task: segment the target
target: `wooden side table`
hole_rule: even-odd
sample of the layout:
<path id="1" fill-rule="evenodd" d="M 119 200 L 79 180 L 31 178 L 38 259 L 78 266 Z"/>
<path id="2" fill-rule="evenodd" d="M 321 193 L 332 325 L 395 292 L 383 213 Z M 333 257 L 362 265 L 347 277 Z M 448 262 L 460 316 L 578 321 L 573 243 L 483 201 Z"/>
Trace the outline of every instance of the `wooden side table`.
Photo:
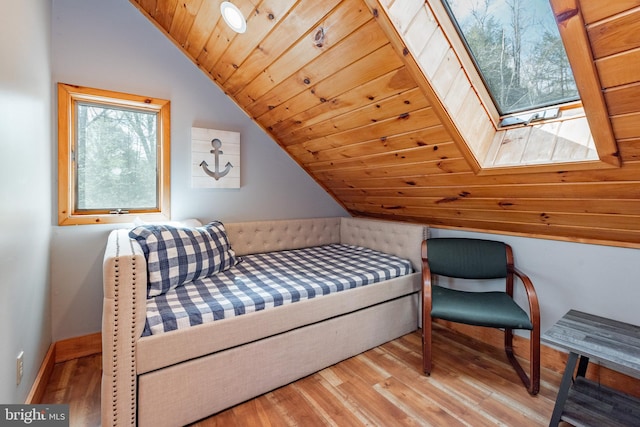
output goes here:
<path id="1" fill-rule="evenodd" d="M 592 315 L 574 310 L 571 310 L 541 337 L 543 342 L 569 351 L 568 361 L 561 382 L 553 413 L 549 425 L 556 427 L 561 420 L 577 426 L 640 426 L 640 399 L 628 395 L 585 378 L 587 367 L 590 360 L 598 361 L 602 365 L 634 377 L 640 379 L 640 327 Z M 577 363 L 578 369 L 574 379 L 573 375 Z"/>

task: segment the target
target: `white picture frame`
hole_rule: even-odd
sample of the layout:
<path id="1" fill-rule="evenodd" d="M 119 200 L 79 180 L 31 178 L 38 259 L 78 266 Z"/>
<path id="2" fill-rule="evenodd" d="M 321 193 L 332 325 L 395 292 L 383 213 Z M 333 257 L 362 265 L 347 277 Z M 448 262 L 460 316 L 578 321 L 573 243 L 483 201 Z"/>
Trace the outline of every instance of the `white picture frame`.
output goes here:
<path id="1" fill-rule="evenodd" d="M 192 149 L 191 164 L 192 175 L 191 184 L 192 188 L 232 188 L 239 189 L 241 185 L 240 178 L 240 133 L 236 132 L 205 128 L 191 127 L 191 145 Z"/>

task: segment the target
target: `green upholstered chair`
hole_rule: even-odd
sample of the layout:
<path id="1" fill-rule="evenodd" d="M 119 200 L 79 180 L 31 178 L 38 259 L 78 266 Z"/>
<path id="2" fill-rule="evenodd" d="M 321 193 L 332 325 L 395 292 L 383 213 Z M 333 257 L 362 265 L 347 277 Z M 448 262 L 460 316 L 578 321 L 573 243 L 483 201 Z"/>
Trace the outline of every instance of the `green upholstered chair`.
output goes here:
<path id="1" fill-rule="evenodd" d="M 423 368 L 426 375 L 431 374 L 432 356 L 432 319 L 437 318 L 457 323 L 505 329 L 505 348 L 508 359 L 525 385 L 530 394 L 535 395 L 539 392 L 540 372 L 540 315 L 537 295 L 530 279 L 514 267 L 512 250 L 510 246 L 502 242 L 476 239 L 456 238 L 436 238 L 423 241 L 422 247 L 423 309 Z M 480 288 L 484 279 L 505 279 L 505 291 L 467 291 L 455 290 L 431 283 L 434 275 L 463 279 L 474 279 Z M 514 356 L 512 342 L 514 329 L 530 330 L 530 372 L 529 377 Z M 513 300 L 514 276 L 519 278 L 525 289 L 529 305 L 529 315 Z"/>

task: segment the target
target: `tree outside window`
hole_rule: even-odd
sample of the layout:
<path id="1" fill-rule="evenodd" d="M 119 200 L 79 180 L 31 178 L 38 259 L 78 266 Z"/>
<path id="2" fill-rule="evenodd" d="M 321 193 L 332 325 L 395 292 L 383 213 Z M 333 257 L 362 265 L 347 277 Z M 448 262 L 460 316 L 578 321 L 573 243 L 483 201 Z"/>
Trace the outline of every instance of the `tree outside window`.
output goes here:
<path id="1" fill-rule="evenodd" d="M 557 105 L 579 100 L 578 90 L 548 0 L 442 0 L 467 47 L 501 115 Z"/>

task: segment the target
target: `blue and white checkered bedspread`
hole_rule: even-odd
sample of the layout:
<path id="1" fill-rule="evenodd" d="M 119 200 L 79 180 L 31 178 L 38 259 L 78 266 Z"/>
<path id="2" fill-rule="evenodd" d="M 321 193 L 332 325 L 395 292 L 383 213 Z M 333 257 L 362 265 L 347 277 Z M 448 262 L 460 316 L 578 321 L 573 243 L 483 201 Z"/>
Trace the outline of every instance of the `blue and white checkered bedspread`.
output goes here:
<path id="1" fill-rule="evenodd" d="M 339 244 L 323 246 L 243 256 L 240 263 L 229 269 L 203 279 L 199 279 L 147 300 L 147 318 L 143 336 L 165 332 L 249 313 L 374 283 L 412 273 L 411 261 L 363 247 Z"/>

